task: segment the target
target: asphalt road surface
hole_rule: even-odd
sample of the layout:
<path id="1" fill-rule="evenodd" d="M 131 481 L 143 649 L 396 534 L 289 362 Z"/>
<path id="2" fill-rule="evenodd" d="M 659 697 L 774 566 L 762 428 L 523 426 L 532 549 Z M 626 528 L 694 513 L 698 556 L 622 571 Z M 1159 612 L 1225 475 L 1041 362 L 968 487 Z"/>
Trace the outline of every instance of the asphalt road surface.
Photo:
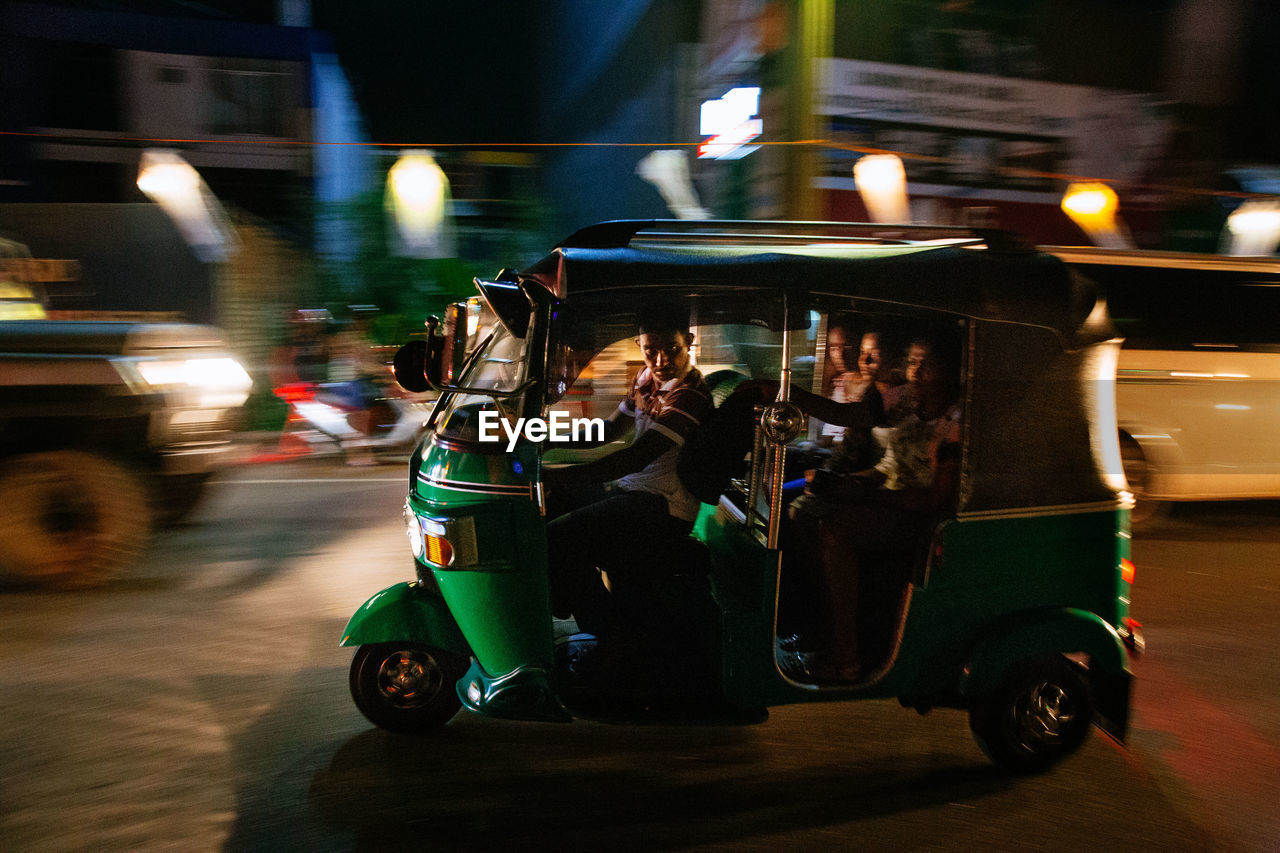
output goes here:
<path id="1" fill-rule="evenodd" d="M 336 645 L 347 617 L 373 592 L 412 575 L 399 513 L 407 480 L 400 465 L 363 469 L 305 462 L 240 469 L 226 476 L 189 525 L 162 534 L 146 559 L 111 588 L 79 593 L 0 593 L 0 849 L 7 850 L 791 850 L 1280 850 L 1280 679 L 1280 506 L 1270 503 L 1183 508 L 1135 541 L 1135 615 L 1145 623 L 1150 651 L 1140 663 L 1128 750 L 1095 733 L 1077 756 L 1039 778 L 1010 779 L 989 765 L 970 737 L 964 714 L 948 710 L 920 716 L 889 701 L 777 708 L 763 725 L 734 727 L 517 724 L 463 714 L 425 739 L 394 736 L 371 728 L 350 703 L 346 682 L 351 652 Z"/>

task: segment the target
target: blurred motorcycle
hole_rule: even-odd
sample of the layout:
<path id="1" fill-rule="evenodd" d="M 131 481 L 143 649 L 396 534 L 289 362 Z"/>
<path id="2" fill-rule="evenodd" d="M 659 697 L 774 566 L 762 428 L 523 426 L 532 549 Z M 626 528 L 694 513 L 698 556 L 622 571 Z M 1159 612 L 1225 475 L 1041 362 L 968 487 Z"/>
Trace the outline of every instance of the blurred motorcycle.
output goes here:
<path id="1" fill-rule="evenodd" d="M 397 455 L 410 452 L 421 437 L 432 400 L 426 395 L 398 395 L 378 389 L 353 390 L 352 383 L 293 382 L 276 387 L 272 392 L 289 407 L 280 443 L 281 456 L 289 457 L 343 453 L 349 464 L 376 464 L 379 455 Z"/>

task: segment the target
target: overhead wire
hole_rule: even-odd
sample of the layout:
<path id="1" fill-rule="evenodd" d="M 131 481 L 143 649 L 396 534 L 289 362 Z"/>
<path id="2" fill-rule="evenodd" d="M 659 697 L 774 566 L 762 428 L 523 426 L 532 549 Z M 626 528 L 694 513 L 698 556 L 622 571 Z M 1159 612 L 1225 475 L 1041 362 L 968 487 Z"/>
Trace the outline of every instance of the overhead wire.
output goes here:
<path id="1" fill-rule="evenodd" d="M 208 145 L 322 147 L 362 147 L 384 149 L 439 149 L 462 150 L 583 148 L 698 148 L 702 141 L 648 142 L 613 141 L 593 142 L 455 142 L 421 141 L 400 142 L 201 138 L 197 137 L 155 137 L 103 134 L 89 136 L 45 132 L 0 130 L 0 136 L 54 140 L 64 143 L 135 143 L 153 145 Z M 1264 193 L 1146 183 L 1095 176 L 1078 175 L 1015 167 L 999 166 L 995 172 L 1013 177 L 1069 182 L 1094 182 L 1103 183 L 1132 192 L 1153 192 L 1174 195 L 1190 195 L 1242 199 L 1267 199 L 1276 197 Z M 894 154 L 906 161 L 952 164 L 959 163 L 958 159 L 913 152 L 854 144 L 838 140 L 819 138 L 798 140 L 751 140 L 750 146 L 795 147 L 813 146 L 868 155 Z"/>

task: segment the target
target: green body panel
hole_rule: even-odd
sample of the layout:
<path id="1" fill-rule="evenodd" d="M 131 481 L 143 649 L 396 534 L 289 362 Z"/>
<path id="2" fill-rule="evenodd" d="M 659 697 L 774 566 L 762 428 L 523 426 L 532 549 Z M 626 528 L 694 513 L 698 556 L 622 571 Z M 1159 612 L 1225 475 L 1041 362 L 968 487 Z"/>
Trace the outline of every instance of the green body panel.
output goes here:
<path id="1" fill-rule="evenodd" d="M 773 612 L 778 570 L 777 557 L 738 522 L 720 516 L 703 520 L 699 531 L 712 550 L 712 587 L 724 612 L 723 669 L 725 695 L 737 705 L 772 705 L 838 698 L 842 692 L 849 698 L 953 699 L 986 688 L 1016 661 L 1046 653 L 1087 652 L 1097 668 L 1116 675 L 1127 673 L 1127 654 L 1115 628 L 1128 613 L 1129 584 L 1121 579 L 1118 561 L 1129 553 L 1126 511 L 1110 510 L 1100 512 L 949 522 L 942 534 L 942 560 L 934 560 L 926 585 L 914 589 L 901 644 L 892 670 L 877 684 L 842 691 L 795 685 L 778 673 L 774 660 Z"/>
<path id="2" fill-rule="evenodd" d="M 550 670 L 554 656 L 546 552 L 545 524 L 533 499 L 529 473 L 537 470 L 536 447 L 525 444 L 513 454 L 484 454 L 451 449 L 429 441 L 410 502 L 411 509 L 421 516 L 444 520 L 473 519 L 479 563 L 459 568 L 433 568 L 433 573 L 443 597 L 481 667 L 496 678 L 525 666 Z M 468 491 L 468 484 L 508 489 L 507 493 Z"/>
<path id="3" fill-rule="evenodd" d="M 465 708 L 487 716 L 521 720 L 555 722 L 571 722 L 572 718 L 557 696 L 551 672 L 541 667 L 521 666 L 498 677 L 490 676 L 476 660 L 456 686 L 459 697 Z"/>
<path id="4" fill-rule="evenodd" d="M 1060 623 L 1060 612 L 1070 609 L 1092 617 L 1060 624 L 1052 631 L 1060 653 L 1089 652 L 1109 660 L 1115 628 L 1128 613 L 1129 585 L 1121 579 L 1119 561 L 1128 555 L 1127 511 L 1107 510 L 1087 513 L 949 522 L 943 532 L 941 560 L 934 560 L 924 587 L 914 592 L 897 661 L 886 683 L 897 696 L 920 697 L 955 695 L 964 667 L 979 644 L 1010 629 L 1042 622 Z M 1046 648 L 1024 650 L 1008 645 L 1001 647 L 1010 659 L 986 658 L 982 665 L 1003 670 L 1018 659 L 1045 652 Z"/>
<path id="5" fill-rule="evenodd" d="M 379 592 L 363 604 L 346 624 L 341 646 L 357 646 L 381 642 L 413 641 L 455 653 L 464 657 L 471 655 L 468 645 L 444 601 L 435 594 L 416 583 L 398 583 Z"/>
<path id="6" fill-rule="evenodd" d="M 966 696 L 981 695 L 998 687 L 1010 666 L 1021 660 L 1069 652 L 1084 652 L 1090 655 L 1092 667 L 1107 673 L 1120 674 L 1128 670 L 1127 652 L 1116 630 L 1095 614 L 1071 608 L 1058 610 L 1038 611 L 1024 614 L 993 630 L 974 646 L 963 667 L 959 687 L 960 694 Z"/>
<path id="7" fill-rule="evenodd" d="M 710 548 L 712 565 L 711 578 L 713 594 L 722 611 L 721 666 L 723 692 L 730 703 L 744 707 L 800 701 L 793 693 L 798 690 L 787 683 L 778 671 L 775 662 L 774 610 L 777 593 L 779 552 L 769 550 L 737 520 L 720 515 L 705 519 L 695 530 Z"/>

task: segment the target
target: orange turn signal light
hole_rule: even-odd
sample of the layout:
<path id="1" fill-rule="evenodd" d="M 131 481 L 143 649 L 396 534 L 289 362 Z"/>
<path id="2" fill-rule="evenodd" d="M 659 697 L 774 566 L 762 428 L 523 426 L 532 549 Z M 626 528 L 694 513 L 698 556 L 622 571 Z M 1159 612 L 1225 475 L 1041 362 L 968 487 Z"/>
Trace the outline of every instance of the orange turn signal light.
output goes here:
<path id="1" fill-rule="evenodd" d="M 448 540 L 442 537 L 430 534 L 424 534 L 425 556 L 427 562 L 441 566 L 447 566 L 451 564 L 453 559 L 453 550 Z"/>
<path id="2" fill-rule="evenodd" d="M 1136 570 L 1135 564 L 1130 560 L 1126 558 L 1121 558 L 1120 563 L 1121 577 L 1126 583 L 1133 584 L 1134 582 Z"/>

